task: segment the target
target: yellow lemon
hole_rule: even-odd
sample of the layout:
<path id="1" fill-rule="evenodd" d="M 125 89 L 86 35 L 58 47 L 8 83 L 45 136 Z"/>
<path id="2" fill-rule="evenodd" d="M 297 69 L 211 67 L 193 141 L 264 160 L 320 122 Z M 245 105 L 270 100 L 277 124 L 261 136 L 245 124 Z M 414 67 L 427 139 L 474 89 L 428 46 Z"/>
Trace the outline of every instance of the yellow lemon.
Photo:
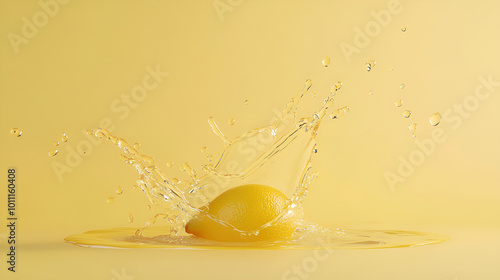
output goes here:
<path id="1" fill-rule="evenodd" d="M 202 238 L 219 241 L 238 242 L 278 240 L 285 240 L 290 238 L 294 232 L 297 226 L 297 215 L 292 212 L 288 213 L 270 226 L 260 227 L 277 218 L 288 205 L 289 200 L 282 192 L 276 189 L 265 185 L 252 184 L 237 187 L 227 190 L 218 196 L 205 207 L 201 208 L 202 211 L 188 222 L 185 228 L 186 232 L 190 233 Z M 242 233 L 251 232 L 259 229 L 258 234 L 240 234 Z"/>

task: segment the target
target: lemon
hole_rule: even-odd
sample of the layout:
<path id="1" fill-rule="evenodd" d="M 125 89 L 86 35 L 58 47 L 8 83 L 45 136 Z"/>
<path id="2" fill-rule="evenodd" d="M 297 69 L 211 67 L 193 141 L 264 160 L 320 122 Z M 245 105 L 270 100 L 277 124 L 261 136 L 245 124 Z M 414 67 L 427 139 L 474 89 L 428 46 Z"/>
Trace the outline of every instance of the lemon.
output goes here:
<path id="1" fill-rule="evenodd" d="M 190 233 L 202 238 L 219 241 L 236 242 L 245 242 L 279 240 L 283 240 L 290 239 L 297 226 L 297 215 L 292 212 L 288 212 L 275 223 L 270 226 L 260 227 L 274 219 L 288 206 L 289 200 L 282 192 L 269 186 L 253 184 L 236 187 L 223 192 L 206 206 L 200 209 L 202 211 L 190 220 L 185 227 L 186 232 Z M 240 234 L 242 233 L 255 231 L 259 229 L 258 234 Z"/>

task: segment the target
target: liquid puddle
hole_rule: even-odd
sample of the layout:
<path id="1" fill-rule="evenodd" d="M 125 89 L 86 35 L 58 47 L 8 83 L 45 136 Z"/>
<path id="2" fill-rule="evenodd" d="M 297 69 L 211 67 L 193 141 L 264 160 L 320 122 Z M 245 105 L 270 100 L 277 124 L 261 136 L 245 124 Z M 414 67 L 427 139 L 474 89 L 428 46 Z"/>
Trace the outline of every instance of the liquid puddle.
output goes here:
<path id="1" fill-rule="evenodd" d="M 143 228 L 120 228 L 89 231 L 82 234 L 68 236 L 65 241 L 80 246 L 91 247 L 142 248 L 192 248 L 245 249 L 302 249 L 329 248 L 387 248 L 408 247 L 438 243 L 448 239 L 444 236 L 413 231 L 341 229 L 334 227 L 329 228 L 313 224 L 304 219 L 302 206 L 311 182 L 318 174 L 311 169 L 311 158 L 316 152 L 316 138 L 320 124 L 334 102 L 333 96 L 343 87 L 341 82 L 334 83 L 330 95 L 324 100 L 324 105 L 310 116 L 298 118 L 297 111 L 301 99 L 308 94 L 312 84 L 311 80 L 306 80 L 305 86 L 285 107 L 269 125 L 249 131 L 233 139 L 227 138 L 219 128 L 213 118 L 207 119 L 214 133 L 225 144 L 221 152 L 202 167 L 202 172 L 198 172 L 187 163 L 183 163 L 181 168 L 186 179 L 167 178 L 155 163 L 154 158 L 142 154 L 132 145 L 101 128 L 91 131 L 95 136 L 112 143 L 122 150 L 121 160 L 133 166 L 139 174 L 137 184 L 148 198 L 156 213 Z M 193 216 L 202 212 L 201 207 L 206 205 L 225 190 L 247 184 L 260 184 L 274 187 L 283 192 L 289 199 L 287 207 L 274 219 L 252 231 L 240 231 L 228 224 L 213 218 L 215 222 L 238 231 L 242 238 L 256 235 L 264 228 L 271 227 L 292 212 L 299 218 L 299 224 L 290 240 L 266 242 L 221 242 L 202 239 L 186 233 L 184 227 Z M 254 147 L 252 155 L 241 153 L 242 148 Z M 350 107 L 343 107 L 336 110 L 335 116 L 340 113 L 344 114 Z M 110 196 L 106 202 L 113 203 L 116 199 Z"/>

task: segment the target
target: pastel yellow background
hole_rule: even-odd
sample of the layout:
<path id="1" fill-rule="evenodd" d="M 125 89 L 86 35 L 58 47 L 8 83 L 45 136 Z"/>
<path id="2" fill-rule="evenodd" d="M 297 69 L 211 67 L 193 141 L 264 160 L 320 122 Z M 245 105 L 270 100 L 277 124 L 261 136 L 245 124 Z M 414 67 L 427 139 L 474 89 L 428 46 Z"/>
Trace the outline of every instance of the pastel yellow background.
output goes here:
<path id="1" fill-rule="evenodd" d="M 310 114 L 320 107 L 334 82 L 344 82 L 336 98 L 336 107 L 349 106 L 352 110 L 340 119 L 323 121 L 318 140 L 318 153 L 312 162 L 321 176 L 313 182 L 305 204 L 307 217 L 319 224 L 399 229 L 428 230 L 448 235 L 452 239 L 444 244 L 418 248 L 362 251 L 336 250 L 307 277 L 314 279 L 500 279 L 500 272 L 493 260 L 498 260 L 500 212 L 500 119 L 496 111 L 500 104 L 499 36 L 500 4 L 496 1 L 183 1 L 37 1 L 6 1 L 0 1 L 0 168 L 6 178 L 8 168 L 17 167 L 19 264 L 17 273 L 7 272 L 3 248 L 0 270 L 3 279 L 119 279 L 123 268 L 136 279 L 303 279 L 299 277 L 286 278 L 284 272 L 314 255 L 314 251 L 248 251 L 112 250 L 79 248 L 62 242 L 65 236 L 90 230 L 126 226 L 141 226 L 149 216 L 146 197 L 132 187 L 137 176 L 132 168 L 118 160 L 119 151 L 109 143 L 91 144 L 85 156 L 70 158 L 89 139 L 82 131 L 104 125 L 110 127 L 115 135 L 141 144 L 141 151 L 154 157 L 170 177 L 179 176 L 179 163 L 187 162 L 199 170 L 208 153 L 216 154 L 223 145 L 210 129 L 206 119 L 212 115 L 228 138 L 269 122 L 302 87 L 306 79 L 312 79 L 315 98 L 307 96 L 301 111 Z M 416 141 L 432 141 L 435 147 L 407 177 L 397 172 L 401 161 L 420 151 Z M 2 249 L 6 244 L 6 216 L 7 185 L 5 181 L 0 201 Z M 46 155 L 63 132 L 70 138 L 59 146 L 59 154 L 52 158 Z M 147 78 L 150 88 L 140 100 L 130 97 L 135 87 L 142 85 Z M 427 118 L 437 111 L 446 116 L 436 128 L 430 125 Z M 24 20 L 43 22 L 23 36 Z M 392 187 L 385 177 L 388 171 L 403 179 Z M 413 139 L 407 125 L 417 122 L 417 137 Z M 24 131 L 18 139 L 9 133 L 14 126 Z M 362 45 L 357 37 L 357 28 L 364 33 L 370 28 Z M 364 65 L 372 58 L 377 65 L 368 73 Z M 70 171 L 57 175 L 55 166 L 65 165 Z M 156 69 L 169 75 L 146 78 Z M 320 63 L 326 55 L 332 59 L 328 69 Z M 404 108 L 413 112 L 409 120 L 402 116 Z M 441 132 L 441 143 L 429 139 Z M 114 191 L 121 185 L 125 190 L 119 197 Z M 116 202 L 108 205 L 105 198 L 115 196 Z M 480 78 L 493 81 L 487 89 Z M 401 109 L 393 104 L 398 99 L 404 100 Z M 164 165 L 171 160 L 176 164 L 170 170 Z M 133 225 L 128 222 L 129 214 L 136 216 Z M 43 20 L 44 7 L 52 13 Z M 456 111 L 459 105 L 466 108 L 462 115 Z M 481 99 L 474 94 L 480 84 Z M 355 52 L 346 55 L 346 44 Z M 237 120 L 233 126 L 227 125 L 230 118 Z M 208 146 L 206 154 L 199 150 Z"/>

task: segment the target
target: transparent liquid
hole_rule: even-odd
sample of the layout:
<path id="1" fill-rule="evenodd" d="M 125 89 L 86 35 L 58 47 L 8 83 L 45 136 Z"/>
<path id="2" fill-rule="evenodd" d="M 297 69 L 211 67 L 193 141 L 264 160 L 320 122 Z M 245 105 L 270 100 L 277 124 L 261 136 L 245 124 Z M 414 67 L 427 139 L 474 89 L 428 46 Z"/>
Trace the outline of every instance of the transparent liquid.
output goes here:
<path id="1" fill-rule="evenodd" d="M 218 127 L 214 119 L 209 117 L 208 122 L 214 132 L 224 144 L 222 151 L 202 167 L 202 172 L 198 172 L 187 163 L 180 165 L 187 179 L 167 178 L 151 157 L 140 153 L 137 145 L 130 145 L 123 139 L 114 136 L 104 129 L 91 130 L 95 136 L 108 141 L 119 147 L 122 151 L 121 160 L 135 167 L 139 175 L 138 184 L 158 212 L 149 220 L 143 228 L 122 228 L 92 231 L 67 237 L 66 241 L 81 246 L 135 248 L 265 248 L 288 249 L 325 248 L 385 248 L 408 247 L 442 242 L 448 238 L 439 235 L 409 231 L 385 230 L 350 230 L 333 227 L 329 228 L 313 224 L 302 218 L 291 239 L 266 242 L 220 242 L 202 239 L 188 234 L 184 231 L 185 225 L 193 216 L 202 212 L 200 208 L 206 205 L 225 190 L 245 184 L 262 184 L 277 188 L 284 192 L 289 198 L 288 206 L 273 220 L 252 231 L 238 231 L 243 239 L 252 235 L 258 235 L 260 230 L 266 227 L 271 227 L 287 214 L 293 212 L 298 217 L 303 217 L 303 202 L 311 182 L 317 175 L 312 169 L 311 157 L 316 153 L 316 138 L 320 124 L 334 102 L 333 96 L 341 89 L 342 83 L 338 82 L 333 85 L 331 92 L 320 109 L 309 116 L 298 118 L 297 107 L 312 85 L 311 81 L 307 80 L 303 89 L 288 103 L 271 124 L 247 132 L 233 139 L 227 138 Z M 248 157 L 241 153 L 241 147 L 254 147 L 254 156 Z M 349 106 L 334 110 L 334 118 L 348 111 Z M 232 226 L 212 218 L 217 222 L 228 227 Z M 108 198 L 108 203 L 114 202 L 114 198 Z"/>

